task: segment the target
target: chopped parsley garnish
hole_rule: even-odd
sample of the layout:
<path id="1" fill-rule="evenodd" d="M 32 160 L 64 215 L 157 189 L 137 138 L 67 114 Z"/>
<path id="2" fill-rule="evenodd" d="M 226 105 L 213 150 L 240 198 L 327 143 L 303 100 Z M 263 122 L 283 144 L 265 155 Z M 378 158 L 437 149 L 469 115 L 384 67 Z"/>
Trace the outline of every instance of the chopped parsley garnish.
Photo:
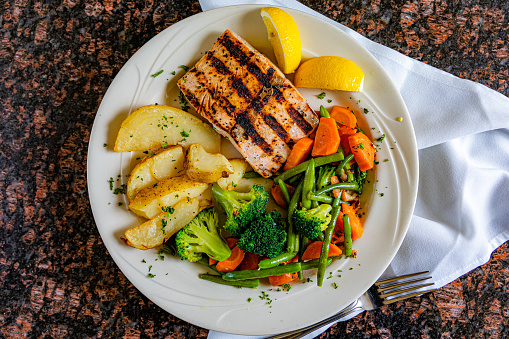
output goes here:
<path id="1" fill-rule="evenodd" d="M 165 70 L 161 70 L 157 72 L 151 75 L 151 76 L 155 78 L 156 77 L 163 73 L 164 71 Z"/>
<path id="2" fill-rule="evenodd" d="M 175 75 L 177 73 L 174 71 L 170 73 L 173 75 Z"/>
<path id="3" fill-rule="evenodd" d="M 110 179 L 108 181 L 110 185 L 110 189 L 112 192 L 113 188 L 113 184 L 114 180 L 111 176 Z"/>
<path id="4" fill-rule="evenodd" d="M 327 102 L 330 103 L 332 102 L 332 99 L 328 99 Z"/>
<path id="5" fill-rule="evenodd" d="M 169 146 L 167 142 L 166 141 L 162 141 L 164 142 L 161 142 L 161 147 L 164 148 L 168 147 Z"/>
<path id="6" fill-rule="evenodd" d="M 153 278 L 157 275 L 150 273 L 148 273 L 148 277 L 151 278 Z"/>
<path id="7" fill-rule="evenodd" d="M 183 92 L 180 92 L 179 97 L 178 96 L 181 105 L 181 109 L 187 112 L 189 110 L 189 106 L 187 105 L 187 101 Z"/>
<path id="8" fill-rule="evenodd" d="M 122 184 L 121 187 L 115 188 L 115 189 L 113 193 L 117 195 L 118 194 L 125 194 L 127 189 L 127 185 L 126 184 Z"/>
<path id="9" fill-rule="evenodd" d="M 333 286 L 335 290 L 336 288 L 337 290 L 338 286 L 335 281 L 334 283 L 333 281 L 332 286 Z"/>
<path id="10" fill-rule="evenodd" d="M 180 132 L 180 135 L 183 137 L 189 137 L 189 134 L 184 130 Z"/>
<path id="11" fill-rule="evenodd" d="M 185 65 L 180 65 L 179 68 L 181 68 L 185 71 L 187 72 L 189 69 L 189 67 Z"/>
<path id="12" fill-rule="evenodd" d="M 365 114 L 368 114 L 369 112 L 370 111 L 366 108 L 363 109 Z"/>
<path id="13" fill-rule="evenodd" d="M 386 136 L 384 133 L 380 138 L 377 139 L 378 142 L 382 143 L 384 140 Z"/>
<path id="14" fill-rule="evenodd" d="M 324 92 L 320 93 L 318 96 L 317 94 L 317 98 L 322 99 L 324 99 L 326 95 L 326 94 L 327 93 Z"/>

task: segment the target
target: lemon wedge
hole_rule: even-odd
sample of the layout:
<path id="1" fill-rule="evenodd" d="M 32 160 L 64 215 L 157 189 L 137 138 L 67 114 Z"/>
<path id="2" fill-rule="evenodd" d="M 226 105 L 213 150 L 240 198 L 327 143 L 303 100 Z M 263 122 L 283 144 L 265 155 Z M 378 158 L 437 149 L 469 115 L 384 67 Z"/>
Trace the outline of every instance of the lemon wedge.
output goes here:
<path id="1" fill-rule="evenodd" d="M 270 7 L 261 8 L 261 15 L 268 32 L 268 37 L 275 54 L 279 68 L 286 74 L 293 73 L 299 65 L 301 60 L 302 50 L 299 31 L 296 23 L 291 16 L 280 8 Z"/>
<path id="2" fill-rule="evenodd" d="M 311 59 L 305 62 L 297 69 L 294 80 L 295 86 L 300 87 L 325 89 L 357 92 L 362 91 L 364 74 L 360 67 L 352 61 L 342 57 L 334 56 L 324 56 Z"/>

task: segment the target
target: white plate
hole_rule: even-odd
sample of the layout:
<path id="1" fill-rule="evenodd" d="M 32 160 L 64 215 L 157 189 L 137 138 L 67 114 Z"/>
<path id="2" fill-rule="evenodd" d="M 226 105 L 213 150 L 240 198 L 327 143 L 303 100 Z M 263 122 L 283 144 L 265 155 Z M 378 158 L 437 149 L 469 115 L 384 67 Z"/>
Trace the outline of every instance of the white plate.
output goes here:
<path id="1" fill-rule="evenodd" d="M 125 176 L 133 166 L 136 155 L 115 153 L 112 149 L 120 125 L 130 112 L 143 105 L 157 103 L 179 106 L 176 80 L 185 73 L 178 65 L 192 66 L 226 29 L 232 29 L 274 60 L 265 29 L 259 13 L 260 6 L 235 6 L 200 13 L 171 26 L 146 43 L 125 65 L 115 78 L 103 99 L 93 125 L 88 153 L 88 185 L 93 215 L 102 238 L 111 256 L 128 279 L 146 296 L 162 308 L 181 319 L 205 328 L 228 333 L 258 335 L 279 333 L 312 324 L 342 309 L 358 297 L 374 283 L 393 259 L 406 233 L 414 207 L 417 192 L 418 174 L 417 148 L 411 121 L 401 96 L 381 66 L 366 50 L 337 28 L 308 14 L 288 9 L 299 26 L 305 57 L 332 55 L 343 56 L 356 62 L 365 72 L 364 92 L 360 93 L 329 92 L 323 101 L 316 97 L 322 90 L 302 90 L 314 110 L 322 103 L 328 108 L 334 104 L 350 106 L 358 112 L 368 109 L 369 114 L 359 113 L 374 130 L 368 129 L 376 139 L 383 133 L 387 136 L 378 154 L 379 165 L 377 169 L 373 192 L 368 200 L 369 206 L 365 216 L 363 237 L 353 242 L 358 254 L 356 259 L 336 260 L 327 271 L 333 273 L 333 278 L 325 280 L 322 288 L 316 287 L 316 279 L 312 276 L 313 283 L 294 282 L 290 291 L 277 291 L 266 283 L 255 290 L 218 285 L 198 279 L 197 274 L 205 271 L 202 266 L 166 256 L 165 261 L 159 260 L 155 250 L 142 251 L 126 246 L 121 239 L 125 230 L 139 224 L 140 220 L 127 210 L 125 197 L 113 194 L 108 183 L 109 178 L 115 178 L 114 187 L 126 182 Z M 271 303 L 261 299 L 262 292 L 268 293 Z M 163 74 L 156 77 L 149 76 L 163 69 Z M 147 277 L 151 266 L 150 273 L 155 274 L 154 278 Z M 397 117 L 403 117 L 403 122 L 396 122 Z M 338 285 L 337 289 L 332 287 L 333 281 Z"/>

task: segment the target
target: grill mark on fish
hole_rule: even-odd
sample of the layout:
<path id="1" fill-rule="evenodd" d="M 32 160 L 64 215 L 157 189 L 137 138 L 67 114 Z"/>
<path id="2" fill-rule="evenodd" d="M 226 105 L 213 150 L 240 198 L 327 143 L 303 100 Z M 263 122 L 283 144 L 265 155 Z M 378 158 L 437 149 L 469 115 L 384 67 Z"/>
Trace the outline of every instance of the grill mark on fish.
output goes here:
<path id="1" fill-rule="evenodd" d="M 208 55 L 208 59 L 211 63 L 214 68 L 220 73 L 226 75 L 230 75 L 232 74 L 231 71 L 227 68 L 223 62 L 214 56 L 212 55 Z"/>
<path id="2" fill-rule="evenodd" d="M 263 115 L 263 118 L 266 124 L 284 141 L 287 142 L 289 141 L 289 137 L 285 130 L 283 128 L 273 116 L 267 115 Z"/>
<path id="3" fill-rule="evenodd" d="M 310 133 L 312 131 L 313 127 L 309 125 L 309 124 L 302 116 L 293 106 L 289 106 L 287 110 L 288 113 L 297 126 L 306 134 Z"/>
<path id="4" fill-rule="evenodd" d="M 237 123 L 244 129 L 246 135 L 259 147 L 263 150 L 266 154 L 271 155 L 273 154 L 273 150 L 267 142 L 260 136 L 255 128 L 249 119 L 246 113 L 243 113 L 238 115 L 237 119 Z"/>
<path id="5" fill-rule="evenodd" d="M 245 66 L 250 73 L 254 75 L 259 82 L 265 87 L 270 87 L 270 79 L 275 72 L 273 68 L 269 68 L 269 69 L 266 75 L 259 67 L 259 66 L 249 61 L 251 59 L 247 57 L 243 50 L 239 47 L 239 43 L 233 41 L 225 34 L 222 39 L 223 46 L 227 49 L 230 54 L 241 66 Z"/>
<path id="6" fill-rule="evenodd" d="M 234 88 L 240 96 L 246 99 L 252 99 L 252 97 L 249 90 L 244 84 L 241 79 L 237 78 L 235 78 L 232 82 L 232 88 Z"/>

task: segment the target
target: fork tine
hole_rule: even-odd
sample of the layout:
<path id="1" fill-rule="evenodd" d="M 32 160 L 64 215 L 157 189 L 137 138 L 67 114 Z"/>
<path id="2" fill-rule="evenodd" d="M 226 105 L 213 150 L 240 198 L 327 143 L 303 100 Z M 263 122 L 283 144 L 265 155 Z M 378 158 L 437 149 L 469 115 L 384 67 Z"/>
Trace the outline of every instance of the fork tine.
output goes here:
<path id="1" fill-rule="evenodd" d="M 403 300 L 424 294 L 436 291 L 436 289 L 432 289 L 430 290 L 429 290 L 417 292 L 399 297 L 388 300 L 384 300 L 382 304 L 386 305 Z"/>
<path id="2" fill-rule="evenodd" d="M 427 278 L 416 279 L 405 282 L 394 284 L 384 287 L 378 287 L 376 291 L 381 292 L 389 290 L 394 288 L 403 286 L 418 282 L 424 281 L 432 278 L 430 277 L 425 277 Z"/>
<path id="3" fill-rule="evenodd" d="M 424 272 L 419 272 L 417 273 L 404 275 L 388 279 L 380 281 L 378 281 L 373 285 L 377 286 L 398 280 L 399 280 L 412 277 L 423 274 L 429 273 L 429 271 L 422 271 Z"/>
<path id="4" fill-rule="evenodd" d="M 394 295 L 399 294 L 406 292 L 416 290 L 425 287 L 433 285 L 435 283 L 427 283 L 429 284 L 424 284 L 416 286 L 414 286 L 404 289 L 402 289 L 387 293 L 380 293 L 379 296 L 383 299 Z"/>

